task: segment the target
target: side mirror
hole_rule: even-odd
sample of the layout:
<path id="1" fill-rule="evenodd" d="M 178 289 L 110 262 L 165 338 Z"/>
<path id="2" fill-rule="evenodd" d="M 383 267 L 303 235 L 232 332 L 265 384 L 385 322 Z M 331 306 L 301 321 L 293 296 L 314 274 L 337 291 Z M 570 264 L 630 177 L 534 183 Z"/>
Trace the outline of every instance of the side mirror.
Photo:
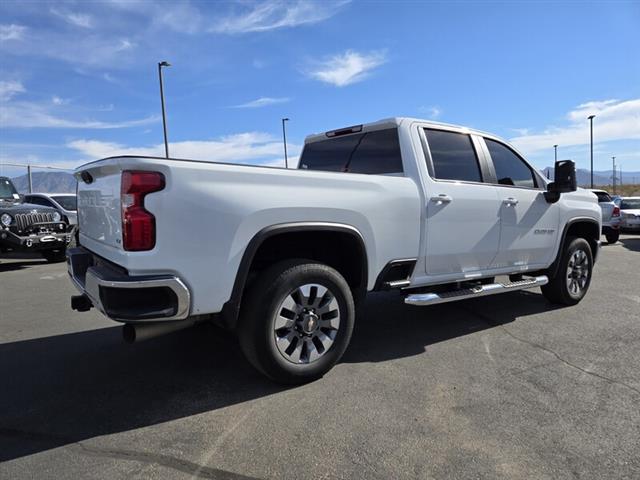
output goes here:
<path id="1" fill-rule="evenodd" d="M 545 192 L 545 197 L 549 203 L 555 203 L 559 198 L 561 193 L 573 192 L 577 190 L 575 163 L 570 160 L 563 160 L 555 162 L 554 173 L 554 182 L 549 183 L 547 187 L 547 192 Z"/>

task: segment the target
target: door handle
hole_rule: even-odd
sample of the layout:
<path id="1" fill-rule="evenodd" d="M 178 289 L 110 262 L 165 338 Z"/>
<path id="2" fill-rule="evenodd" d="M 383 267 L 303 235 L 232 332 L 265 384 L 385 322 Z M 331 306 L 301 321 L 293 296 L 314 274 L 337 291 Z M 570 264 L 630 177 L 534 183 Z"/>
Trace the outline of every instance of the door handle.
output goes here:
<path id="1" fill-rule="evenodd" d="M 503 204 L 508 205 L 514 206 L 518 204 L 519 202 L 519 200 L 515 198 L 511 197 L 510 197 L 503 200 Z"/>
<path id="2" fill-rule="evenodd" d="M 452 197 L 446 194 L 438 194 L 440 195 L 430 197 L 430 200 L 435 203 L 438 204 L 450 203 L 452 201 Z"/>

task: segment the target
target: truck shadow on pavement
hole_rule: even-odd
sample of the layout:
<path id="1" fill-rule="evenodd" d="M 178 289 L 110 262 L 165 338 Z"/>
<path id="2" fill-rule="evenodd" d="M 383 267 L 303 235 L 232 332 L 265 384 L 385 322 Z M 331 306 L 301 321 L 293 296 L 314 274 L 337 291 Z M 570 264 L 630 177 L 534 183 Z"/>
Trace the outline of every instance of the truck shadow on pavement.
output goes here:
<path id="1" fill-rule="evenodd" d="M 621 238 L 619 241 L 623 246 L 625 248 L 628 250 L 636 252 L 640 252 L 640 235 L 639 237 L 631 238 Z"/>
<path id="2" fill-rule="evenodd" d="M 122 344 L 120 327 L 107 328 L 10 343 L 0 344 L 0 377 L 2 394 L 0 398 L 0 462 L 79 442 L 99 436 L 132 430 L 186 417 L 282 392 L 287 388 L 272 383 L 253 370 L 245 360 L 234 337 L 210 325 L 201 326 L 134 345 Z M 419 308 L 405 306 L 397 293 L 374 294 L 364 306 L 351 344 L 342 363 L 377 362 L 421 354 L 429 345 L 497 326 L 520 318 L 554 309 L 540 294 L 519 292 L 503 295 L 496 299 L 486 298 L 446 305 Z M 475 311 L 487 312 L 480 317 Z"/>

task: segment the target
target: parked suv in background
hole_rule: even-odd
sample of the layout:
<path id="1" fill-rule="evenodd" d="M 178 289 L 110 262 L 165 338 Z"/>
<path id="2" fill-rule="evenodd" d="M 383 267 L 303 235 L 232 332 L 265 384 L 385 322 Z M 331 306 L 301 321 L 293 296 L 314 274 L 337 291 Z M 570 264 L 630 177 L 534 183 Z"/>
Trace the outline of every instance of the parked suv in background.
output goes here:
<path id="1" fill-rule="evenodd" d="M 595 194 L 598 199 L 598 203 L 602 212 L 602 233 L 606 238 L 608 243 L 612 244 L 617 242 L 619 238 L 621 221 L 620 210 L 606 190 L 591 189 L 590 191 Z"/>
<path id="2" fill-rule="evenodd" d="M 620 204 L 621 216 L 621 228 L 626 230 L 639 231 L 640 229 L 640 197 L 623 197 Z"/>
<path id="3" fill-rule="evenodd" d="M 77 224 L 77 198 L 75 193 L 31 193 L 24 196 L 26 202 L 53 208 L 57 209 L 62 215 L 66 216 L 70 224 L 75 225 Z"/>
<path id="4" fill-rule="evenodd" d="M 0 252 L 20 251 L 29 252 L 39 252 L 48 262 L 60 262 L 65 260 L 66 247 L 71 242 L 75 228 L 60 212 L 53 208 L 25 202 L 18 193 L 10 179 L 6 177 L 0 177 Z"/>

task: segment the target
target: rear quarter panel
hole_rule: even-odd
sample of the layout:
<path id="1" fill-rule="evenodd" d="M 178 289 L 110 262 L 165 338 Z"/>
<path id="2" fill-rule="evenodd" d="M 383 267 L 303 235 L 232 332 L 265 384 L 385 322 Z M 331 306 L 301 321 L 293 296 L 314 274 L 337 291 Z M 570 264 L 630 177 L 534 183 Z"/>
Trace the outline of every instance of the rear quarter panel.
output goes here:
<path id="1" fill-rule="evenodd" d="M 172 273 L 180 277 L 192 291 L 192 314 L 219 312 L 230 296 L 242 256 L 251 239 L 264 228 L 278 224 L 302 222 L 327 222 L 351 226 L 359 231 L 367 248 L 368 272 L 368 288 L 373 289 L 377 275 L 389 260 L 418 256 L 420 232 L 420 205 L 418 187 L 412 179 L 404 177 L 350 174 L 242 166 L 201 162 L 137 158 L 118 158 L 104 161 L 121 170 L 132 169 L 161 171 L 166 177 L 166 189 L 146 196 L 145 208 L 156 216 L 156 247 L 149 252 L 128 252 L 85 235 L 81 235 L 81 243 L 94 252 L 126 268 L 131 275 Z M 99 162 L 88 168 L 105 168 Z"/>

